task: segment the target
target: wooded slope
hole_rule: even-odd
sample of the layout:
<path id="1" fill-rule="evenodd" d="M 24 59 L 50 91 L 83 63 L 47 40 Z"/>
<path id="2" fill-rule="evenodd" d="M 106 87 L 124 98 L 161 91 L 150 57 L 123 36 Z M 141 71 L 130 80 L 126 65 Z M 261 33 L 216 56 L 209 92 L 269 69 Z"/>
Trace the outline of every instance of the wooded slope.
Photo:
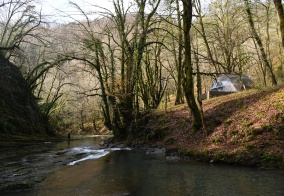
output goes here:
<path id="1" fill-rule="evenodd" d="M 147 115 L 137 124 L 133 130 L 133 137 L 128 140 L 133 144 L 148 144 L 160 147 L 165 147 L 170 150 L 176 150 L 181 153 L 189 155 L 197 159 L 214 162 L 218 161 L 248 165 L 268 167 L 284 167 L 284 86 L 261 90 L 252 90 L 211 99 L 204 101 L 205 130 L 197 132 L 196 134 L 191 134 L 191 123 L 186 105 L 180 106 L 174 106 L 170 109 L 166 111 L 159 111 Z"/>

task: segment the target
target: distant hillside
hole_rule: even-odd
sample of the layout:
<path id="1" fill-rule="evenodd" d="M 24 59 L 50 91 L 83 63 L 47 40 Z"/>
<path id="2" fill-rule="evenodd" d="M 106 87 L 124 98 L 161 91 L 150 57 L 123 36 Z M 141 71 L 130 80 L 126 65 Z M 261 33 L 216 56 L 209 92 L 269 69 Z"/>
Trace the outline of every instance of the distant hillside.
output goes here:
<path id="1" fill-rule="evenodd" d="M 188 109 L 185 105 L 175 106 L 166 111 L 158 111 L 147 115 L 135 125 L 132 131 L 133 135 L 129 138 L 129 142 L 135 145 L 144 144 L 148 144 L 160 147 L 166 147 L 169 151 L 174 150 L 199 160 L 215 162 L 224 162 L 263 167 L 284 167 L 284 86 L 275 88 L 260 90 L 252 90 L 211 99 L 204 102 L 205 130 L 199 132 L 195 134 L 190 134 L 191 126 Z"/>
<path id="2" fill-rule="evenodd" d="M 0 134 L 16 134 L 20 133 L 27 134 L 50 133 L 48 127 L 48 120 L 40 113 L 39 108 L 26 82 L 18 68 L 14 65 L 10 63 L 0 54 Z"/>

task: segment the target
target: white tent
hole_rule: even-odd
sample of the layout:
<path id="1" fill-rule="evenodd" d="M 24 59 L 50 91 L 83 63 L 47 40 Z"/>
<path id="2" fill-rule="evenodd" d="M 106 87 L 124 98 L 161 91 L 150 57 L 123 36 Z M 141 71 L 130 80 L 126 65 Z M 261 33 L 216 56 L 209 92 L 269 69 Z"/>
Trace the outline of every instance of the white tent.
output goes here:
<path id="1" fill-rule="evenodd" d="M 237 92 L 242 91 L 246 89 L 250 89 L 251 88 L 253 83 L 251 79 L 247 76 L 246 75 L 230 74 L 222 74 L 217 78 L 216 78 L 211 87 L 211 91 L 231 92 Z"/>

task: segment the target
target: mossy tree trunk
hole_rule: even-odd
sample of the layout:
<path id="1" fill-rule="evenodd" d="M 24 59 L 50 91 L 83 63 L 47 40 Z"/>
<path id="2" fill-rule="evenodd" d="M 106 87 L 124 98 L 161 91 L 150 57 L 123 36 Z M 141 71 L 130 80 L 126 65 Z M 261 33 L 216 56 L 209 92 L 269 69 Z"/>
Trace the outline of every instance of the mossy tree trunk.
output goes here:
<path id="1" fill-rule="evenodd" d="M 117 138 L 123 139 L 126 135 L 126 130 L 131 124 L 139 115 L 139 108 L 138 95 L 139 91 L 138 82 L 139 74 L 137 74 L 141 72 L 141 66 L 143 59 L 146 46 L 151 45 L 147 41 L 149 34 L 153 32 L 152 25 L 154 24 L 152 20 L 156 12 L 161 0 L 154 1 L 152 5 L 151 10 L 146 10 L 147 0 L 136 0 L 134 1 L 137 6 L 138 10 L 137 15 L 136 13 L 134 21 L 130 26 L 127 22 L 127 12 L 129 8 L 125 9 L 124 5 L 121 0 L 117 0 L 113 2 L 115 9 L 115 14 L 112 14 L 111 18 L 113 21 L 116 27 L 119 39 L 120 61 L 121 66 L 120 79 L 120 84 L 116 95 L 118 99 L 118 107 L 120 116 L 122 120 L 118 129 Z M 132 37 L 129 37 L 129 34 L 132 34 Z"/>
<path id="2" fill-rule="evenodd" d="M 183 86 L 186 99 L 188 105 L 193 119 L 192 124 L 193 131 L 195 132 L 199 130 L 203 127 L 203 118 L 201 113 L 196 102 L 194 91 L 194 82 L 193 69 L 191 55 L 191 42 L 190 33 L 192 21 L 192 1 L 190 0 L 184 0 L 183 3 L 184 10 L 183 17 L 184 37 L 185 59 L 185 67 L 184 82 Z"/>
<path id="3" fill-rule="evenodd" d="M 282 51 L 284 54 L 284 12 L 282 2 L 282 0 L 273 0 L 274 2 L 275 7 L 278 14 L 279 22 L 280 30 L 281 34 L 282 46 L 283 51 Z"/>
<path id="4" fill-rule="evenodd" d="M 272 65 L 269 63 L 266 52 L 265 51 L 262 41 L 256 30 L 252 16 L 251 10 L 250 8 L 250 4 L 248 0 L 244 0 L 246 12 L 247 13 L 247 17 L 251 30 L 253 37 L 255 40 L 258 46 L 260 51 L 260 55 L 262 60 L 264 64 L 268 69 L 270 73 L 271 77 L 272 85 L 277 85 L 277 81 L 275 75 L 273 71 Z"/>
<path id="5" fill-rule="evenodd" d="M 177 12 L 178 26 L 178 54 L 176 62 L 177 62 L 177 83 L 176 87 L 177 89 L 176 96 L 175 105 L 183 104 L 184 102 L 184 94 L 182 88 L 182 77 L 183 65 L 182 60 L 183 46 L 183 42 L 182 25 L 181 14 L 178 0 L 175 1 L 176 5 Z"/>

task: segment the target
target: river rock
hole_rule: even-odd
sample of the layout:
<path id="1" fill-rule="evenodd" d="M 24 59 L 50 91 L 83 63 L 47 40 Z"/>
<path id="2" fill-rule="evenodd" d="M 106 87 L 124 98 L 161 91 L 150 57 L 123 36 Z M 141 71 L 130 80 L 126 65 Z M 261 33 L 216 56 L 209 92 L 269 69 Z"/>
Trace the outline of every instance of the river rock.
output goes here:
<path id="1" fill-rule="evenodd" d="M 108 141 L 106 140 L 101 140 L 99 144 L 100 146 L 104 147 L 108 146 Z"/>
<path id="2" fill-rule="evenodd" d="M 181 160 L 180 156 L 174 155 L 176 156 L 168 156 L 167 155 L 166 160 L 171 161 L 177 161 Z"/>
<path id="3" fill-rule="evenodd" d="M 148 148 L 146 152 L 147 155 L 154 155 L 161 156 L 165 156 L 166 152 L 166 149 L 164 148 L 159 149 L 161 148 Z"/>

